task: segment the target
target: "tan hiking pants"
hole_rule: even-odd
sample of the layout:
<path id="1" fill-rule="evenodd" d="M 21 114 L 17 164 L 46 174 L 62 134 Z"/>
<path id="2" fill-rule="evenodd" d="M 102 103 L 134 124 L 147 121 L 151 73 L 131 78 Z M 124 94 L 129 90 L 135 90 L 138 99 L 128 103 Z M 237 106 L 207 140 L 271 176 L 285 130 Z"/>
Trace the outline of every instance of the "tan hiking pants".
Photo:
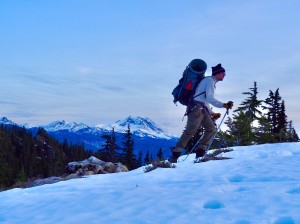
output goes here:
<path id="1" fill-rule="evenodd" d="M 214 134 L 215 130 L 215 125 L 211 118 L 209 114 L 206 114 L 202 108 L 197 107 L 191 111 L 187 116 L 187 123 L 184 131 L 177 143 L 175 148 L 172 150 L 175 152 L 181 152 L 183 148 L 185 148 L 190 139 L 191 139 L 200 127 L 201 125 L 204 129 L 204 135 L 200 142 L 195 151 L 200 150 L 205 150 L 209 144 Z"/>

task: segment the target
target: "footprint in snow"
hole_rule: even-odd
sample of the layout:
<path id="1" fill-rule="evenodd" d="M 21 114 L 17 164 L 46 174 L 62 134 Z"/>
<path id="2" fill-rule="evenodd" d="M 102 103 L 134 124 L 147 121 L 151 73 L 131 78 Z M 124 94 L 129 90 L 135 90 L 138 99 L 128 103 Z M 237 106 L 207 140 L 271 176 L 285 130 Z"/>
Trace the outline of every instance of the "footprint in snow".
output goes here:
<path id="1" fill-rule="evenodd" d="M 300 194 L 300 188 L 294 188 L 288 191 L 287 192 L 287 193 L 292 194 Z"/>
<path id="2" fill-rule="evenodd" d="M 275 224 L 295 224 L 295 221 L 290 217 L 280 217 L 282 218 L 278 218 L 274 223 Z"/>
<path id="3" fill-rule="evenodd" d="M 203 206 L 203 208 L 208 209 L 216 209 L 225 208 L 225 205 L 221 202 L 217 200 L 210 200 L 206 202 L 205 202 Z"/>

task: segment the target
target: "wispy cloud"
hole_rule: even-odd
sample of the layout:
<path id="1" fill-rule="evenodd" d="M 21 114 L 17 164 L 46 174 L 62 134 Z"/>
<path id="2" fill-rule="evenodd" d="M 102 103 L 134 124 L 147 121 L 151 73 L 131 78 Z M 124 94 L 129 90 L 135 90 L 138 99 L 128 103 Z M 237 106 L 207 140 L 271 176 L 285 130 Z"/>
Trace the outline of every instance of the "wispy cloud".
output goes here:
<path id="1" fill-rule="evenodd" d="M 0 104 L 5 105 L 18 105 L 18 103 L 11 101 L 6 101 L 0 100 Z"/>

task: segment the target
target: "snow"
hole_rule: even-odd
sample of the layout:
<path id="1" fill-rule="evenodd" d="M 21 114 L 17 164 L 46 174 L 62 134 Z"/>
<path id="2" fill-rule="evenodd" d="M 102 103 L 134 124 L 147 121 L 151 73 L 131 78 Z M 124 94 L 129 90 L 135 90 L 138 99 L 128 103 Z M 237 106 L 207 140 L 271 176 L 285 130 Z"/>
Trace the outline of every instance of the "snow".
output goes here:
<path id="1" fill-rule="evenodd" d="M 141 137 L 145 137 L 165 139 L 172 139 L 177 137 L 170 134 L 164 133 L 164 131 L 156 126 L 156 125 L 151 119 L 147 118 L 135 117 L 130 116 L 122 120 L 119 120 L 112 124 L 100 124 L 90 127 L 88 125 L 81 123 L 61 121 L 55 121 L 43 126 L 42 127 L 48 132 L 55 132 L 64 130 L 66 131 L 73 132 L 84 131 L 86 133 L 96 134 L 105 130 L 110 132 L 114 127 L 114 131 L 118 133 L 125 133 L 128 128 L 128 123 L 130 126 L 131 132 L 136 135 Z M 1 125 L 1 119 L 0 122 Z"/>
<path id="2" fill-rule="evenodd" d="M 224 156 L 233 158 L 228 160 L 219 160 L 196 164 L 193 163 L 194 153 L 187 160 L 181 161 L 185 156 L 181 157 L 175 168 L 159 168 L 147 173 L 143 173 L 143 168 L 124 173 L 87 176 L 86 178 L 76 179 L 25 189 L 16 189 L 0 192 L 0 223 L 112 223 L 129 223 L 133 224 L 152 223 L 203 223 L 207 224 L 212 223 L 248 224 L 252 223 L 265 224 L 293 224 L 300 223 L 300 143 L 284 143 L 280 144 L 270 144 L 240 147 L 234 147 L 234 151 L 224 154 Z"/>
<path id="3" fill-rule="evenodd" d="M 69 130 L 71 132 L 75 132 L 82 129 L 88 128 L 90 127 L 82 123 L 71 122 L 67 122 L 63 120 L 61 121 L 55 121 L 50 123 L 50 124 L 43 126 L 42 126 L 46 131 L 50 132 L 54 132 L 60 130 Z"/>
<path id="4" fill-rule="evenodd" d="M 124 133 L 126 132 L 128 128 L 128 124 L 130 125 L 130 129 L 132 133 L 141 137 L 159 138 L 166 139 L 170 139 L 175 137 L 177 137 L 170 134 L 167 134 L 154 123 L 150 118 L 146 118 L 130 116 L 122 120 L 119 120 L 114 123 L 110 125 L 99 124 L 94 127 L 105 129 L 110 132 L 114 127 L 114 131 L 120 133 Z"/>

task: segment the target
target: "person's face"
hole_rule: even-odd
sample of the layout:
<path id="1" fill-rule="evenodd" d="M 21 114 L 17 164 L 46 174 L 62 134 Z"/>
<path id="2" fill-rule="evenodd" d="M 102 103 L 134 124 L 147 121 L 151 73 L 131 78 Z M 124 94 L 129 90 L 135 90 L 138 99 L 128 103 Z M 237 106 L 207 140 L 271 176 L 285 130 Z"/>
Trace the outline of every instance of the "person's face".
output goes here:
<path id="1" fill-rule="evenodd" d="M 217 77 L 218 82 L 219 81 L 223 81 L 224 78 L 226 74 L 224 73 L 226 72 L 222 72 L 216 75 Z"/>

